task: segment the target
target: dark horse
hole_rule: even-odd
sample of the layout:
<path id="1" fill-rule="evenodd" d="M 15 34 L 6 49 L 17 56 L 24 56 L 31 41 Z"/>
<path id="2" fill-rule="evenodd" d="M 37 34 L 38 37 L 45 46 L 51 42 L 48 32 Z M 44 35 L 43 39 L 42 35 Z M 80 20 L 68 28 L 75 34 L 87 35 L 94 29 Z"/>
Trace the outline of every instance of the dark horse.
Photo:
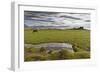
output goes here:
<path id="1" fill-rule="evenodd" d="M 32 29 L 32 32 L 38 32 L 38 29 Z"/>

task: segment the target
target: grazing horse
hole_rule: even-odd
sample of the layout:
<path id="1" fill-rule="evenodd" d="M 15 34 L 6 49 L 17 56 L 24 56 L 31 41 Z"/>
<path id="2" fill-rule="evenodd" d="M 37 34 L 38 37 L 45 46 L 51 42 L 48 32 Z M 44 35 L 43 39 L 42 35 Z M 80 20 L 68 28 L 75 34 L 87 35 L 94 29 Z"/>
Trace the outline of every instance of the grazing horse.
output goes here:
<path id="1" fill-rule="evenodd" d="M 32 32 L 38 32 L 38 29 L 32 29 Z"/>

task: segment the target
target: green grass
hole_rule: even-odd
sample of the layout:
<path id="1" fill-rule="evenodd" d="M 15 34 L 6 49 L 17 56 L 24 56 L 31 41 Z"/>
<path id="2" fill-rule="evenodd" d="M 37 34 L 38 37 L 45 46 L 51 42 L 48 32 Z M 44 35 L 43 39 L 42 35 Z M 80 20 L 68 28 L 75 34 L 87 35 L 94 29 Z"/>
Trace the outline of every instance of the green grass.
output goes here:
<path id="1" fill-rule="evenodd" d="M 36 50 L 35 48 L 31 48 L 31 51 L 28 51 L 29 47 L 28 49 L 26 48 L 25 47 L 24 61 L 28 61 L 26 62 L 33 61 L 41 61 L 54 60 L 61 60 L 68 59 L 66 60 L 73 59 L 89 59 L 90 57 L 90 52 L 88 51 L 75 52 L 73 53 L 67 50 L 66 48 L 60 51 L 52 51 L 52 53 L 48 53 L 45 51 L 40 52 L 40 49 Z"/>
<path id="2" fill-rule="evenodd" d="M 46 49 L 42 48 L 39 49 L 35 48 L 25 48 L 24 51 L 24 60 L 27 61 L 40 61 L 44 60 L 42 61 L 49 60 L 56 60 L 71 59 L 85 59 L 90 58 L 90 31 L 88 30 L 38 30 L 38 32 L 32 32 L 32 30 L 30 29 L 25 29 L 24 32 L 24 43 L 27 44 L 33 44 L 48 43 L 55 43 L 53 42 L 58 43 L 56 42 L 61 43 L 69 43 L 73 45 L 73 47 L 74 53 L 70 52 L 66 49 L 62 50 L 59 52 L 54 50 L 48 53 L 47 53 Z"/>
<path id="3" fill-rule="evenodd" d="M 24 42 L 28 44 L 36 44 L 45 43 L 54 42 L 58 42 L 69 43 L 77 46 L 82 49 L 86 50 L 90 50 L 90 31 L 88 30 L 40 30 L 37 32 L 32 32 L 32 30 L 30 29 L 26 30 L 25 29 L 24 38 L 25 41 Z"/>

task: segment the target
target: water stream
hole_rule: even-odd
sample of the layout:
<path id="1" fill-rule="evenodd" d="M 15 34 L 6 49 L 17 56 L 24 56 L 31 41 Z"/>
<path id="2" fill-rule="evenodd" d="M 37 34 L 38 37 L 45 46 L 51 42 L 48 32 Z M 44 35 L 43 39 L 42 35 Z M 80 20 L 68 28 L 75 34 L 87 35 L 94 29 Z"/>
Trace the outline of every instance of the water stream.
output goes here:
<path id="1" fill-rule="evenodd" d="M 72 52 L 74 52 L 71 44 L 67 43 L 44 43 L 40 44 L 35 44 L 37 45 L 29 44 L 24 44 L 24 47 L 27 48 L 46 48 L 48 50 L 53 50 L 51 49 L 56 50 L 60 50 L 65 48 Z"/>

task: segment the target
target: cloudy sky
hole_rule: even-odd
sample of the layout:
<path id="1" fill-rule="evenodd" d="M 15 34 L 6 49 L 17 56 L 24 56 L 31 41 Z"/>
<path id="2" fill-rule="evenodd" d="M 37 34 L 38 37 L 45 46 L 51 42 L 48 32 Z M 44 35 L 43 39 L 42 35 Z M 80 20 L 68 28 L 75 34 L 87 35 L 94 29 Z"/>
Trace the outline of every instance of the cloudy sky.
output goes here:
<path id="1" fill-rule="evenodd" d="M 24 24 L 28 26 L 68 26 L 70 28 L 74 28 L 81 27 L 81 26 L 87 29 L 90 29 L 90 14 L 86 13 L 71 13 L 57 12 L 44 12 L 30 11 L 24 11 Z"/>

